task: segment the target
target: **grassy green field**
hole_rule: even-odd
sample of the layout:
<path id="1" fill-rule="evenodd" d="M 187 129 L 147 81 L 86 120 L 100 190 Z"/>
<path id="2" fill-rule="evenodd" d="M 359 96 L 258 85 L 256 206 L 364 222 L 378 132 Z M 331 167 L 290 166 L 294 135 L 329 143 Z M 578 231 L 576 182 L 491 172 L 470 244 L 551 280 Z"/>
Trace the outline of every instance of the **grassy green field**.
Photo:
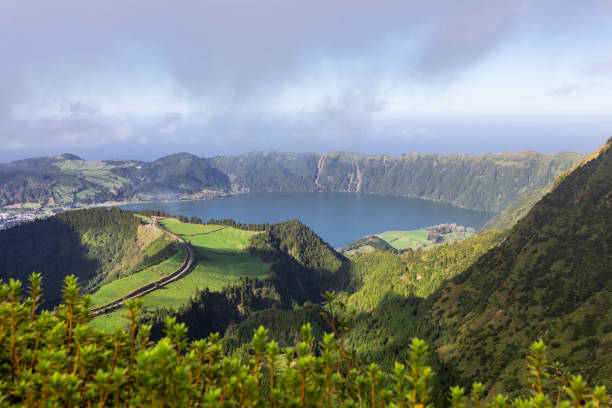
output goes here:
<path id="1" fill-rule="evenodd" d="M 137 217 L 140 218 L 143 222 L 144 223 L 148 224 L 152 223 L 152 219 L 149 217 L 143 215 L 137 214 L 133 214 Z"/>
<path id="2" fill-rule="evenodd" d="M 122 307 L 109 313 L 96 316 L 89 324 L 94 327 L 100 329 L 110 332 L 117 327 L 121 327 L 126 325 L 128 321 L 124 316 L 125 312 L 125 308 Z"/>
<path id="3" fill-rule="evenodd" d="M 191 235 L 189 236 L 204 234 L 224 228 L 224 226 L 216 225 L 212 225 L 194 224 L 184 223 L 176 219 L 172 218 L 168 218 L 160 221 L 159 223 L 165 228 L 169 231 L 177 235 Z"/>
<path id="4" fill-rule="evenodd" d="M 376 235 L 380 238 L 386 241 L 397 250 L 403 250 L 411 248 L 414 249 L 420 246 L 422 247 L 431 245 L 431 241 L 427 240 L 428 232 L 424 230 L 414 230 L 410 231 L 388 231 Z"/>
<path id="5" fill-rule="evenodd" d="M 182 235 L 182 238 L 189 242 L 196 248 L 203 248 L 207 251 L 213 251 L 221 253 L 242 253 L 247 248 L 250 238 L 257 233 L 250 231 L 246 231 L 230 227 L 222 227 L 222 229 L 217 228 L 214 232 L 203 234 L 204 235 L 190 236 Z"/>
<path id="6" fill-rule="evenodd" d="M 191 224 L 183 223 L 175 219 L 166 219 L 159 222 L 163 227 L 189 242 L 197 253 L 195 265 L 190 272 L 180 279 L 142 297 L 146 311 L 151 312 L 158 308 L 176 309 L 187 303 L 197 290 L 208 288 L 212 290 L 220 290 L 226 285 L 236 281 L 241 277 L 247 277 L 255 279 L 267 276 L 269 265 L 245 252 L 250 238 L 259 232 L 246 231 L 227 226 Z M 184 259 L 184 248 L 168 260 L 138 273 L 105 285 L 94 294 L 94 304 L 104 304 L 134 289 L 160 277 L 158 271 L 169 273 L 176 269 Z M 123 316 L 122 308 L 106 315 L 97 316 L 92 322 L 95 326 L 106 330 L 126 324 L 126 320 Z M 171 260 L 179 262 L 172 267 Z"/>
<path id="7" fill-rule="evenodd" d="M 111 282 L 100 287 L 92 296 L 93 305 L 97 306 L 105 304 L 125 295 L 134 290 L 148 283 L 159 279 L 164 276 L 173 272 L 183 264 L 185 257 L 185 248 L 181 245 L 177 245 L 177 252 L 170 258 L 158 264 L 131 275 Z"/>
<path id="8" fill-rule="evenodd" d="M 433 240 L 428 240 L 429 232 L 426 230 L 412 230 L 408 231 L 388 231 L 375 235 L 378 237 L 386 241 L 394 248 L 399 251 L 410 249 L 426 248 L 438 245 Z M 451 232 L 443 235 L 444 243 L 458 242 L 473 235 L 473 233 L 459 232 Z"/>
<path id="9" fill-rule="evenodd" d="M 31 209 L 38 209 L 42 206 L 41 205 L 40 203 L 35 203 L 27 202 L 22 205 L 22 208 Z"/>
<path id="10" fill-rule="evenodd" d="M 247 254 L 234 255 L 211 253 L 201 255 L 198 264 L 186 276 L 143 297 L 145 308 L 149 311 L 162 307 L 170 309 L 176 309 L 184 304 L 200 289 L 208 288 L 214 291 L 220 290 L 226 285 L 236 281 L 241 277 L 259 278 L 267 276 L 269 265 Z"/>
<path id="11" fill-rule="evenodd" d="M 66 160 L 57 164 L 58 166 L 64 173 L 84 176 L 87 181 L 104 187 L 105 188 L 114 188 L 119 187 L 126 183 L 126 180 L 118 176 L 111 171 L 114 166 L 101 162 L 88 162 L 77 160 Z"/>

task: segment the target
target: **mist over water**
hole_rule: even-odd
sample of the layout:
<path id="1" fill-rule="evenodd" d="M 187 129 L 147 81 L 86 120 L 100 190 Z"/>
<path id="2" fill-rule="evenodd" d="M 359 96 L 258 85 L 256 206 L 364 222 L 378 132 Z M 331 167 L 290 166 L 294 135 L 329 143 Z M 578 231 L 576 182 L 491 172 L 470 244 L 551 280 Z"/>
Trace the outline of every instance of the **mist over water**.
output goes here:
<path id="1" fill-rule="evenodd" d="M 237 195 L 221 199 L 195 201 L 157 202 L 125 205 L 120 208 L 131 210 L 152 209 L 162 210 L 174 214 L 199 217 L 203 220 L 229 218 L 245 223 L 273 223 L 295 219 L 299 219 L 335 248 L 339 248 L 364 236 L 375 234 L 390 230 L 411 230 L 442 223 L 453 223 L 478 229 L 495 214 L 486 212 L 463 209 L 449 204 L 420 199 L 390 196 L 348 193 L 253 193 Z"/>

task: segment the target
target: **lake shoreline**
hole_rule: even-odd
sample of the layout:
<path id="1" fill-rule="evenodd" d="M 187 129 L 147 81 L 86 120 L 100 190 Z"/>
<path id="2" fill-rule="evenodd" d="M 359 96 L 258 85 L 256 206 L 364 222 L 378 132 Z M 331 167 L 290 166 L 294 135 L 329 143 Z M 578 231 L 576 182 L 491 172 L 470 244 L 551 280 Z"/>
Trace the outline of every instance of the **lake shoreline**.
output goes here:
<path id="1" fill-rule="evenodd" d="M 171 200 L 130 203 L 118 206 L 123 209 L 137 211 L 145 209 L 161 210 L 173 214 L 199 218 L 203 220 L 231 218 L 241 223 L 275 223 L 297 218 L 312 229 L 334 248 L 340 248 L 364 236 L 380 233 L 384 231 L 397 230 L 409 231 L 444 223 L 455 223 L 478 229 L 489 219 L 495 215 L 494 213 L 465 209 L 449 203 L 412 197 L 403 197 L 380 194 L 345 192 L 297 192 L 251 193 L 241 192 L 214 199 L 200 200 Z"/>

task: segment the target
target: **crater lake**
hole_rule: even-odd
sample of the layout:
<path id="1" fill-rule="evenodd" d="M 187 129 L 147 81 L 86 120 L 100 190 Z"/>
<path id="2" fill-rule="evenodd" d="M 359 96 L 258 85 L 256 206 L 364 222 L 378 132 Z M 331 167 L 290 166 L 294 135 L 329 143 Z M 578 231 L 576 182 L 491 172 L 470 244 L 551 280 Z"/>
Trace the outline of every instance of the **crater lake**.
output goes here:
<path id="1" fill-rule="evenodd" d="M 421 199 L 383 195 L 347 193 L 322 193 L 254 193 L 233 195 L 228 197 L 209 200 L 152 202 L 122 205 L 121 209 L 134 210 L 151 209 L 162 210 L 172 214 L 198 217 L 204 220 L 230 218 L 242 223 L 273 223 L 296 219 L 304 223 L 334 248 L 340 248 L 365 236 L 392 230 L 412 230 L 443 223 L 454 223 L 478 230 L 494 213 L 463 209 L 450 204 Z"/>

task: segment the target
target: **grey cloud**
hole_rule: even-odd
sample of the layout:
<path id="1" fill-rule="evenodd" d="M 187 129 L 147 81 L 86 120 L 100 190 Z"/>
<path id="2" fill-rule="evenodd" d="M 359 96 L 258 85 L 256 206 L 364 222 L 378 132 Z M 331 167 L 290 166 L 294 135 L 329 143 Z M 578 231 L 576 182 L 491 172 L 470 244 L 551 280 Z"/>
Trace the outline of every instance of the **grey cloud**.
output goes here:
<path id="1" fill-rule="evenodd" d="M 588 89 L 603 86 L 605 85 L 601 82 L 588 82 L 590 83 L 572 84 L 565 84 L 548 92 L 547 94 L 553 96 L 563 96 L 571 94 L 580 91 Z"/>
<path id="2" fill-rule="evenodd" d="M 130 139 L 162 144 L 182 134 L 195 144 L 204 140 L 233 148 L 227 141 L 240 140 L 244 149 L 257 149 L 273 138 L 299 141 L 300 137 L 336 138 L 339 146 L 355 135 L 377 134 L 374 117 L 386 108 L 382 90 L 389 83 L 452 78 L 490 55 L 513 34 L 546 17 L 548 25 L 565 29 L 565 19 L 584 7 L 573 2 L 544 1 L 536 3 L 526 0 L 507 1 L 469 0 L 459 2 L 388 0 L 314 0 L 310 1 L 262 0 L 207 1 L 193 0 L 104 1 L 58 0 L 49 3 L 30 0 L 4 0 L 0 17 L 0 125 L 0 142 L 16 150 L 36 147 L 128 144 Z M 99 107 L 86 100 L 70 100 L 63 97 L 75 89 L 86 95 L 89 90 L 121 91 L 146 77 L 154 88 L 156 80 L 169 82 L 176 92 L 210 104 L 212 112 L 208 119 L 174 113 L 172 105 L 159 117 L 140 119 L 106 117 Z M 260 109 L 261 100 L 305 78 L 325 76 L 328 71 L 346 80 L 345 88 L 323 95 L 315 113 L 283 118 L 266 116 Z M 11 113 L 15 106 L 44 104 L 58 102 L 65 115 L 58 117 L 13 118 Z M 594 8 L 586 14 L 596 14 L 599 9 Z M 608 7 L 602 2 L 592 7 Z"/>
<path id="3" fill-rule="evenodd" d="M 174 134 L 177 130 L 183 118 L 182 114 L 174 112 L 168 112 L 165 116 L 160 123 L 158 128 L 160 133 L 165 134 Z"/>
<path id="4" fill-rule="evenodd" d="M 433 77 L 453 72 L 466 67 L 480 60 L 498 44 L 511 30 L 516 20 L 527 11 L 527 2 L 523 0 L 505 2 L 483 1 L 439 2 L 432 11 L 442 14 L 443 18 L 434 19 L 434 28 L 425 40 L 425 44 L 416 66 L 420 73 L 426 76 Z"/>
<path id="5" fill-rule="evenodd" d="M 185 1 L 178 3 L 162 1 L 123 2 L 115 1 L 85 3 L 76 1 L 60 0 L 46 6 L 34 2 L 9 0 L 0 19 L 4 41 L 3 52 L 30 77 L 56 83 L 58 88 L 78 82 L 81 87 L 93 82 L 123 76 L 129 78 L 154 69 L 171 76 L 189 92 L 217 98 L 219 103 L 231 104 L 257 92 L 266 92 L 270 87 L 289 82 L 312 70 L 317 63 L 329 62 L 341 71 L 362 62 L 366 70 L 414 70 L 434 75 L 470 65 L 493 47 L 518 14 L 521 2 L 468 1 L 455 4 L 439 0 L 424 3 L 388 0 L 378 2 L 341 0 L 337 1 L 288 2 L 279 0 L 218 2 Z M 416 55 L 392 55 L 398 47 L 397 40 L 407 38 L 424 44 Z"/>
<path id="6" fill-rule="evenodd" d="M 602 75 L 612 75 L 612 55 L 607 58 L 602 59 L 594 63 L 587 66 L 587 72 L 591 74 Z"/>

